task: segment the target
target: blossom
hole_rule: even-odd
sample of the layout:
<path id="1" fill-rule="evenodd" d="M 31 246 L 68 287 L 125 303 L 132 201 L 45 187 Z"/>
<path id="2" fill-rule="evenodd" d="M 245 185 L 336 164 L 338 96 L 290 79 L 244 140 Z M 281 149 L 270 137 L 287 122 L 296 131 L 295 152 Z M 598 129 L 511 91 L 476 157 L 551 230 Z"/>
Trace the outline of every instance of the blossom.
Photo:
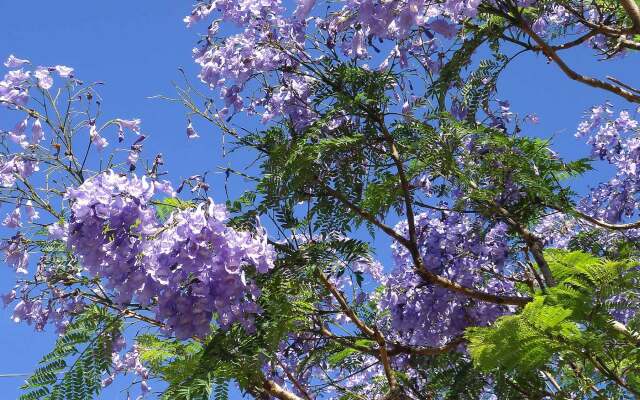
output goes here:
<path id="1" fill-rule="evenodd" d="M 316 0 L 299 0 L 296 8 L 294 12 L 294 16 L 297 18 L 302 20 L 306 18 L 309 14 L 316 2 Z"/>
<path id="2" fill-rule="evenodd" d="M 140 119 L 127 120 L 121 119 L 115 119 L 114 122 L 118 127 L 118 138 L 121 143 L 124 139 L 124 129 L 128 129 L 138 134 L 140 133 L 140 129 L 141 121 Z"/>
<path id="3" fill-rule="evenodd" d="M 24 59 L 20 59 L 11 54 L 4 63 L 4 66 L 8 68 L 19 68 L 24 65 L 30 63 L 29 60 Z"/>
<path id="4" fill-rule="evenodd" d="M 141 304 L 150 305 L 152 297 L 158 300 L 153 309 L 158 319 L 165 322 L 170 330 L 179 338 L 208 335 L 213 314 L 217 315 L 217 322 L 222 328 L 239 321 L 247 330 L 252 328 L 252 315 L 259 311 L 254 299 L 258 294 L 257 287 L 245 275 L 244 268 L 251 265 L 261 274 L 273 268 L 274 251 L 268 243 L 264 232 L 251 233 L 238 231 L 225 225 L 227 217 L 226 208 L 210 200 L 193 208 L 173 212 L 164 224 L 159 221 L 151 201 L 158 187 L 171 192 L 169 183 L 151 181 L 144 177 L 128 177 L 107 171 L 68 191 L 67 197 L 71 203 L 72 218 L 62 235 L 60 225 L 49 226 L 49 232 L 63 239 L 89 272 L 107 280 L 107 287 L 115 292 L 116 302 L 127 303 L 136 298 Z M 184 285 L 196 276 L 197 281 Z M 109 233 L 105 233 L 105 226 L 109 226 Z"/>
<path id="5" fill-rule="evenodd" d="M 54 69 L 59 75 L 59 76 L 63 78 L 67 78 L 72 77 L 73 72 L 74 68 L 69 67 L 61 65 L 55 65 Z"/>
<path id="6" fill-rule="evenodd" d="M 53 85 L 53 78 L 51 77 L 49 69 L 44 67 L 39 67 L 35 70 L 34 75 L 37 79 L 39 87 L 45 90 L 50 89 Z"/>
<path id="7" fill-rule="evenodd" d="M 96 128 L 95 123 L 91 123 L 89 128 L 90 128 L 89 134 L 91 142 L 95 145 L 99 152 L 100 151 L 101 151 L 109 145 L 108 141 L 103 137 L 99 134 Z"/>
<path id="8" fill-rule="evenodd" d="M 44 140 L 44 132 L 41 124 L 39 119 L 36 119 L 33 124 L 32 127 L 32 135 L 30 143 L 33 144 L 37 144 Z"/>
<path id="9" fill-rule="evenodd" d="M 480 301 L 468 302 L 466 296 L 434 284 L 426 284 L 415 271 L 411 253 L 402 245 L 394 241 L 392 249 L 395 266 L 386 283 L 386 290 L 379 307 L 390 312 L 389 321 L 393 334 L 404 342 L 414 345 L 440 346 L 462 333 L 467 326 L 486 325 L 510 310 L 506 307 Z M 512 293 L 515 289 L 511 281 L 499 278 L 499 272 L 505 270 L 510 255 L 505 224 L 497 223 L 483 236 L 480 230 L 480 222 L 466 215 L 453 212 L 431 212 L 416 215 L 417 232 L 421 255 L 427 268 L 433 273 L 443 276 L 461 285 L 489 293 L 502 294 Z M 403 220 L 394 229 L 404 236 L 407 232 L 408 224 Z M 495 277 L 483 278 L 482 270 L 496 271 Z"/>
<path id="10" fill-rule="evenodd" d="M 33 204 L 31 200 L 27 200 L 25 204 L 25 209 L 27 216 L 29 222 L 32 222 L 38 219 L 39 219 L 39 214 L 37 210 L 33 207 Z"/>
<path id="11" fill-rule="evenodd" d="M 47 227 L 47 231 L 50 239 L 53 240 L 62 240 L 66 241 L 67 239 L 68 225 L 66 224 L 53 223 Z"/>
<path id="12" fill-rule="evenodd" d="M 20 207 L 16 207 L 11 213 L 7 214 L 3 222 L 3 225 L 9 228 L 13 228 L 22 227 Z"/>
<path id="13" fill-rule="evenodd" d="M 431 21 L 428 25 L 428 27 L 437 33 L 448 39 L 452 38 L 457 34 L 458 30 L 458 26 L 444 19 L 438 19 Z"/>
<path id="14" fill-rule="evenodd" d="M 191 122 L 189 122 L 187 126 L 186 132 L 189 139 L 194 139 L 199 137 L 199 136 L 193 127 Z"/>
<path id="15" fill-rule="evenodd" d="M 9 134 L 9 139 L 16 144 L 17 144 L 23 148 L 27 147 L 29 143 L 27 142 L 25 132 L 28 125 L 28 119 L 24 119 L 15 126 L 13 130 Z"/>

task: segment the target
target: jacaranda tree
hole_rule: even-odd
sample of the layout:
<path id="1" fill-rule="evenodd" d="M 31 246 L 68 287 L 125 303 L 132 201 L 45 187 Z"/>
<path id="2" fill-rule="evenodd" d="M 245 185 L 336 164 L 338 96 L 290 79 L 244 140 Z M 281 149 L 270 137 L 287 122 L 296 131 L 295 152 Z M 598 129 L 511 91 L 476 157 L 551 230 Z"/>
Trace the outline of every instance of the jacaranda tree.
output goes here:
<path id="1" fill-rule="evenodd" d="M 230 382 L 255 399 L 630 399 L 640 396 L 640 194 L 640 90 L 614 77 L 587 76 L 564 60 L 566 50 L 581 46 L 604 63 L 628 63 L 640 47 L 640 2 L 634 0 L 321 0 L 215 0 L 198 2 L 184 21 L 192 29 L 201 29 L 202 37 L 193 52 L 201 74 L 186 78 L 173 100 L 185 107 L 189 117 L 185 141 L 199 137 L 191 121 L 208 124 L 251 160 L 225 169 L 228 179 L 238 176 L 245 193 L 226 202 L 221 188 L 209 187 L 203 174 L 173 184 L 167 181 L 162 155 L 145 156 L 140 120 L 104 119 L 96 83 L 82 82 L 67 65 L 44 66 L 10 55 L 0 87 L 0 104 L 17 124 L 1 129 L 0 200 L 12 206 L 2 222 L 8 235 L 0 245 L 7 264 L 17 272 L 15 287 L 2 298 L 13 310 L 13 320 L 60 333 L 56 344 L 25 383 L 23 399 L 91 399 L 120 374 L 137 374 L 130 392 L 170 399 L 226 399 Z M 553 143 L 534 136 L 535 114 L 516 115 L 499 95 L 500 77 L 517 57 L 526 52 L 540 54 L 574 85 L 587 85 L 601 102 L 586 111 L 575 135 L 591 147 L 591 158 L 575 159 L 552 151 Z M 612 175 L 586 192 L 576 191 L 574 183 L 597 163 Z M 373 248 L 374 238 L 391 246 Z"/>

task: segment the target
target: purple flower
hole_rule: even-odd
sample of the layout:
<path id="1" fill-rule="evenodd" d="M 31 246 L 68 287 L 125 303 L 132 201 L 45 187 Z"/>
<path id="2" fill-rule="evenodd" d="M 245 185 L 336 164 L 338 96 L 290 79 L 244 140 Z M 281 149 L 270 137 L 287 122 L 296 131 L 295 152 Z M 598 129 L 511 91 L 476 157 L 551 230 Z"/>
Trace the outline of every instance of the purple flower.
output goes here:
<path id="1" fill-rule="evenodd" d="M 140 119 L 127 120 L 119 119 L 115 119 L 114 122 L 118 127 L 118 138 L 121 143 L 124 139 L 124 129 L 128 129 L 138 134 L 140 133 L 140 129 L 141 121 Z"/>
<path id="2" fill-rule="evenodd" d="M 136 150 L 129 150 L 127 161 L 131 167 L 135 166 L 139 158 L 140 151 Z"/>
<path id="3" fill-rule="evenodd" d="M 38 219 L 39 219 L 39 214 L 37 210 L 33 207 L 33 204 L 31 200 L 28 200 L 25 204 L 25 209 L 27 216 L 28 220 L 30 223 Z"/>
<path id="4" fill-rule="evenodd" d="M 545 18 L 541 17 L 537 19 L 536 20 L 532 25 L 532 29 L 537 35 L 541 36 L 545 36 L 547 33 L 547 28 L 548 24 Z"/>
<path id="5" fill-rule="evenodd" d="M 99 134 L 96 128 L 95 122 L 90 124 L 90 129 L 89 134 L 91 142 L 95 145 L 99 152 L 100 151 L 101 151 L 109 145 L 108 141 Z"/>
<path id="6" fill-rule="evenodd" d="M 41 124 L 39 119 L 36 119 L 32 127 L 32 135 L 30 143 L 33 144 L 37 144 L 44 140 L 44 132 Z"/>
<path id="7" fill-rule="evenodd" d="M 20 59 L 11 54 L 4 63 L 4 66 L 8 68 L 19 68 L 25 64 L 31 63 L 29 61 L 29 60 L 24 59 Z"/>
<path id="8" fill-rule="evenodd" d="M 193 127 L 191 122 L 189 122 L 186 131 L 188 139 L 194 139 L 199 137 L 199 136 Z"/>
<path id="9" fill-rule="evenodd" d="M 58 73 L 60 77 L 65 78 L 73 77 L 72 76 L 74 70 L 73 68 L 61 65 L 56 65 L 54 68 L 57 73 Z"/>
<path id="10" fill-rule="evenodd" d="M 15 290 L 11 290 L 11 291 L 1 296 L 2 298 L 3 306 L 6 308 L 7 305 L 11 303 L 15 299 L 17 294 Z"/>
<path id="11" fill-rule="evenodd" d="M 20 300 L 16 305 L 13 312 L 12 316 L 12 320 L 17 323 L 21 321 L 22 320 L 27 320 L 31 311 L 30 304 L 24 300 Z"/>
<path id="12" fill-rule="evenodd" d="M 7 214 L 4 220 L 3 221 L 3 225 L 9 228 L 15 228 L 22 227 L 21 216 L 20 208 L 16 207 L 11 213 Z"/>
<path id="13" fill-rule="evenodd" d="M 66 241 L 67 239 L 68 225 L 66 224 L 62 225 L 58 223 L 53 223 L 47 227 L 48 235 L 50 240 L 61 240 Z"/>
<path id="14" fill-rule="evenodd" d="M 316 0 L 298 0 L 298 4 L 294 12 L 295 19 L 296 18 L 300 20 L 304 20 L 309 14 L 311 10 L 315 4 Z"/>
<path id="15" fill-rule="evenodd" d="M 428 24 L 428 27 L 437 33 L 448 39 L 453 38 L 457 34 L 458 30 L 458 26 L 444 19 L 436 19 Z"/>
<path id="16" fill-rule="evenodd" d="M 43 67 L 39 67 L 35 70 L 34 75 L 38 81 L 38 86 L 43 89 L 46 90 L 50 89 L 53 85 L 53 79 L 50 74 L 48 68 Z"/>
<path id="17" fill-rule="evenodd" d="M 411 255 L 404 246 L 394 242 L 392 249 L 395 267 L 387 281 L 385 294 L 379 308 L 389 311 L 389 321 L 392 331 L 404 342 L 416 345 L 438 346 L 459 335 L 469 326 L 485 325 L 511 310 L 506 307 L 484 302 L 469 302 L 465 296 L 433 284 L 426 284 L 415 272 Z M 511 281 L 499 278 L 501 274 L 506 272 L 510 254 L 506 226 L 502 224 L 495 224 L 484 236 L 481 227 L 483 222 L 463 214 L 443 212 L 431 212 L 416 215 L 417 232 L 421 254 L 428 270 L 465 286 L 490 293 L 502 294 L 513 293 L 515 289 Z M 407 234 L 407 224 L 404 220 L 394 228 L 403 235 Z M 494 270 L 495 274 L 488 277 L 481 271 Z"/>
<path id="18" fill-rule="evenodd" d="M 9 132 L 8 136 L 11 141 L 17 144 L 23 148 L 26 148 L 29 144 L 26 139 L 25 131 L 28 125 L 28 119 L 25 119 L 20 122 L 14 127 L 13 131 Z"/>
<path id="19" fill-rule="evenodd" d="M 237 231 L 225 225 L 228 215 L 225 207 L 209 201 L 194 208 L 176 209 L 162 225 L 158 220 L 151 200 L 157 189 L 174 194 L 169 182 L 153 182 L 143 178 L 122 176 L 109 171 L 88 180 L 78 188 L 70 189 L 67 194 L 72 213 L 68 227 L 50 225 L 49 232 L 64 240 L 90 274 L 103 277 L 107 287 L 115 292 L 115 302 L 130 303 L 134 298 L 142 304 L 148 305 L 156 298 L 157 304 L 153 308 L 157 318 L 166 323 L 172 333 L 181 338 L 208 335 L 213 315 L 219 316 L 215 322 L 223 328 L 238 321 L 251 330 L 253 314 L 259 311 L 253 299 L 258 295 L 257 287 L 245 275 L 244 268 L 250 266 L 262 274 L 272 268 L 275 254 L 262 229 L 255 233 Z"/>
<path id="20" fill-rule="evenodd" d="M 5 253 L 5 262 L 16 270 L 17 273 L 26 274 L 28 265 L 29 255 L 26 241 L 22 235 L 18 233 L 8 240 L 2 242 L 0 246 L 0 250 Z"/>

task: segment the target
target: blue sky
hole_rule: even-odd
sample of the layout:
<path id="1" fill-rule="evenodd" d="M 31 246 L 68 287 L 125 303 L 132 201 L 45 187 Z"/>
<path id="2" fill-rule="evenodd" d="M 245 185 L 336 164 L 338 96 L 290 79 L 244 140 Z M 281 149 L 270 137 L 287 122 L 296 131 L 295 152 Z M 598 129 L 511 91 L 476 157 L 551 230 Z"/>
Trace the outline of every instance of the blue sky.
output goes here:
<path id="1" fill-rule="evenodd" d="M 164 154 L 167 168 L 174 180 L 207 170 L 215 173 L 217 167 L 227 163 L 222 157 L 220 133 L 211 127 L 199 126 L 200 140 L 188 141 L 185 134 L 186 116 L 180 105 L 147 98 L 157 94 L 174 95 L 172 80 L 179 80 L 178 67 L 184 67 L 187 75 L 195 79 L 198 70 L 191 60 L 191 50 L 197 39 L 198 28 L 187 30 L 181 20 L 190 10 L 191 3 L 166 0 L 126 1 L 122 0 L 98 1 L 63 0 L 59 1 L 5 1 L 0 1 L 0 13 L 3 23 L 0 39 L 0 59 L 12 53 L 42 65 L 62 64 L 74 67 L 80 79 L 106 82 L 100 91 L 104 101 L 104 109 L 108 116 L 143 119 L 143 132 L 150 134 L 145 149 L 147 156 L 160 152 Z M 542 55 L 525 55 L 518 59 L 507 71 L 500 83 L 501 98 L 510 100 L 514 110 L 523 114 L 536 112 L 542 122 L 536 126 L 529 126 L 530 134 L 552 137 L 564 158 L 575 158 L 586 154 L 588 148 L 572 136 L 583 111 L 592 105 L 608 100 L 625 105 L 611 95 L 568 80 L 553 64 L 548 64 Z M 30 326 L 15 324 L 9 320 L 10 310 L 0 310 L 0 374 L 31 372 L 42 355 L 50 349 L 56 337 L 51 332 L 35 333 Z M 567 61 L 582 72 L 599 76 L 612 75 L 624 81 L 633 82 L 637 76 L 638 57 L 629 57 L 622 62 L 596 62 L 588 50 L 567 53 Z M 23 378 L 0 378 L 0 399 L 12 399 L 19 395 L 18 388 Z M 5 292 L 12 286 L 13 272 L 3 267 L 0 271 L 0 292 Z M 214 198 L 220 201 L 225 200 L 219 174 L 211 187 Z M 106 399 L 124 398 L 121 393 L 113 390 L 100 397 Z M 584 180 L 580 187 L 585 188 L 589 182 Z M 3 127 L 10 122 L 0 119 Z M 250 122 L 246 128 L 255 127 Z"/>

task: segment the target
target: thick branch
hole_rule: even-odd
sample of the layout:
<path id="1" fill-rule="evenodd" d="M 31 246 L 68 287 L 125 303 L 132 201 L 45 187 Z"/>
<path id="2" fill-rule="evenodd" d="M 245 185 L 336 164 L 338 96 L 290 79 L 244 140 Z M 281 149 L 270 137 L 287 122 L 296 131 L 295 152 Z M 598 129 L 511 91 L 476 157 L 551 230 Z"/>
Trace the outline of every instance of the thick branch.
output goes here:
<path id="1" fill-rule="evenodd" d="M 411 253 L 415 266 L 416 272 L 426 281 L 448 289 L 455 292 L 463 294 L 475 299 L 497 304 L 522 306 L 531 301 L 531 298 L 525 297 L 491 294 L 463 286 L 446 278 L 439 275 L 435 274 L 427 269 L 415 248 L 408 240 L 394 230 L 378 221 L 375 217 L 360 208 L 350 201 L 343 195 L 318 180 L 318 181 L 328 193 L 346 206 L 353 212 L 357 214 L 372 224 L 377 226 L 408 249 Z"/>
<path id="2" fill-rule="evenodd" d="M 448 352 L 454 349 L 466 340 L 462 337 L 459 337 L 452 340 L 448 343 L 442 346 L 438 347 L 414 347 L 401 344 L 397 343 L 392 346 L 388 351 L 389 355 L 404 354 L 410 354 L 423 356 L 427 356 L 436 355 Z"/>
<path id="3" fill-rule="evenodd" d="M 395 393 L 398 388 L 397 383 L 394 372 L 391 366 L 390 359 L 386 346 L 386 343 L 384 338 L 380 331 L 376 327 L 374 337 L 379 346 L 379 358 L 382 364 L 384 369 L 385 375 L 389 384 L 390 392 Z"/>
<path id="4" fill-rule="evenodd" d="M 397 382 L 391 366 L 389 356 L 387 352 L 385 339 L 381 332 L 375 327 L 373 329 L 368 326 L 360 319 L 349 305 L 346 299 L 339 291 L 318 268 L 317 273 L 324 286 L 328 289 L 340 305 L 341 309 L 358 328 L 360 331 L 374 340 L 378 343 L 377 355 L 383 365 L 390 389 L 393 391 L 397 389 Z"/>
<path id="5" fill-rule="evenodd" d="M 543 254 L 544 248 L 540 239 L 531 232 L 524 226 L 514 219 L 508 210 L 496 204 L 495 209 L 501 217 L 502 216 L 506 223 L 520 235 L 526 243 L 541 271 L 545 281 L 548 286 L 555 286 L 555 280 L 553 277 L 549 266 L 545 259 Z"/>
<path id="6" fill-rule="evenodd" d="M 513 296 L 505 295 L 497 295 L 479 291 L 459 284 L 441 276 L 428 271 L 420 261 L 420 265 L 417 269 L 417 273 L 425 280 L 430 283 L 436 284 L 451 291 L 463 294 L 469 297 L 479 300 L 497 304 L 523 306 L 530 302 L 532 299 L 528 297 Z"/>
<path id="7" fill-rule="evenodd" d="M 304 398 L 307 400 L 312 400 L 311 396 L 301 383 L 297 380 L 284 364 L 276 357 L 276 359 L 278 363 L 285 373 L 290 381 L 292 382 L 299 392 L 303 394 Z"/>
<path id="8" fill-rule="evenodd" d="M 342 311 L 346 314 L 349 319 L 357 326 L 359 330 L 367 336 L 375 340 L 375 331 L 371 328 L 366 325 L 355 313 L 348 304 L 347 300 L 344 297 L 335 286 L 328 279 L 318 268 L 317 273 L 322 283 L 338 302 Z"/>
<path id="9" fill-rule="evenodd" d="M 640 228 L 640 221 L 630 223 L 622 224 L 614 224 L 603 221 L 578 210 L 574 208 L 568 212 L 570 214 L 593 225 L 610 230 L 621 231 L 633 229 Z M 551 208 L 562 213 L 565 213 L 565 210 L 560 207 L 554 206 L 548 206 Z"/>
<path id="10" fill-rule="evenodd" d="M 439 347 L 430 347 L 412 346 L 395 342 L 391 343 L 387 342 L 387 354 L 390 356 L 395 356 L 401 354 L 408 354 L 420 356 L 429 356 L 436 355 L 448 352 L 452 350 L 465 341 L 464 337 L 459 337 L 452 340 L 448 343 Z M 321 327 L 318 332 L 327 338 L 337 342 L 345 346 L 367 354 L 376 355 L 379 351 L 375 348 L 357 344 L 352 341 L 357 338 L 338 336 L 329 331 L 326 327 Z"/>
<path id="11" fill-rule="evenodd" d="M 553 50 L 558 51 L 566 50 L 582 44 L 587 41 L 598 33 L 596 30 L 591 30 L 583 35 L 571 41 L 567 42 L 557 45 L 550 46 Z M 502 34 L 501 37 L 505 40 L 532 51 L 537 52 L 541 51 L 543 49 L 538 45 L 533 45 L 529 43 L 521 41 L 507 35 Z"/>
<path id="12" fill-rule="evenodd" d="M 632 21 L 633 25 L 633 29 L 636 34 L 640 34 L 640 9 L 637 4 L 635 0 L 620 0 L 621 4 Z"/>
<path id="13" fill-rule="evenodd" d="M 619 231 L 622 230 L 626 230 L 640 228 L 640 220 L 632 223 L 622 224 L 612 224 L 598 219 L 576 210 L 572 212 L 577 215 L 581 219 L 582 219 L 592 224 L 606 229 Z"/>
<path id="14" fill-rule="evenodd" d="M 413 207 L 413 200 L 410 185 L 404 170 L 404 165 L 392 136 L 385 125 L 384 118 L 379 115 L 376 116 L 370 115 L 375 118 L 384 137 L 391 149 L 391 157 L 396 167 L 403 191 L 403 196 L 405 203 L 405 210 L 407 215 L 407 219 L 409 235 L 409 242 L 415 246 L 417 244 L 417 240 L 415 224 L 415 219 Z"/>
<path id="15" fill-rule="evenodd" d="M 364 353 L 373 355 L 377 353 L 375 348 L 357 344 L 353 342 L 355 338 L 339 336 L 334 334 L 325 327 L 321 326 L 318 333 L 322 334 L 324 336 L 329 339 L 337 342 L 345 346 Z"/>
<path id="16" fill-rule="evenodd" d="M 263 383 L 263 389 L 270 395 L 280 400 L 303 400 L 303 399 L 281 387 L 275 382 L 271 380 L 266 379 Z"/>

